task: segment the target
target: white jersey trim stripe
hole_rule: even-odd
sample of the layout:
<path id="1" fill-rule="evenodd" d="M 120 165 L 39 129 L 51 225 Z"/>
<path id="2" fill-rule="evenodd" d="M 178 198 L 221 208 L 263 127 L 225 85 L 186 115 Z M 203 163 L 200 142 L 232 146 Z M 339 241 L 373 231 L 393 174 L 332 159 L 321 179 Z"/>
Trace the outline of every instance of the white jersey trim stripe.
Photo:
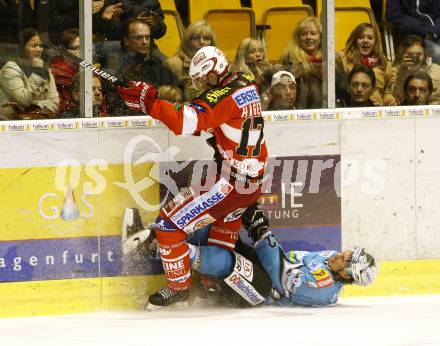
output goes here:
<path id="1" fill-rule="evenodd" d="M 237 129 L 226 124 L 221 124 L 220 127 L 225 136 L 229 139 L 238 144 L 241 140 L 242 133 L 241 129 Z M 253 130 L 249 131 L 249 139 L 247 144 L 251 146 L 255 146 L 260 136 L 260 130 Z"/>
<path id="2" fill-rule="evenodd" d="M 208 243 L 212 243 L 226 246 L 233 249 L 235 248 L 235 242 L 234 244 L 223 241 L 218 240 L 210 238 L 208 238 Z"/>
<path id="3" fill-rule="evenodd" d="M 190 272 L 182 276 L 180 276 L 176 278 L 166 278 L 170 281 L 175 282 L 182 282 L 189 278 L 191 275 L 191 273 Z"/>
<path id="4" fill-rule="evenodd" d="M 185 105 L 183 107 L 183 122 L 182 135 L 192 135 L 196 131 L 198 122 L 197 112 L 193 109 L 192 108 Z"/>

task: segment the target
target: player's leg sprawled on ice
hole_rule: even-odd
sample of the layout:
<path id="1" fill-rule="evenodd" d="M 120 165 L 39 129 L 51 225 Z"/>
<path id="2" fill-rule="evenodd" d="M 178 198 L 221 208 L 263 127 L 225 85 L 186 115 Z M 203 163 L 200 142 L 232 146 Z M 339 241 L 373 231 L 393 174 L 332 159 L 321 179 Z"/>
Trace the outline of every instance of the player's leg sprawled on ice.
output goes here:
<path id="1" fill-rule="evenodd" d="M 230 250 L 234 249 L 241 221 L 240 216 L 246 208 L 257 200 L 261 193 L 261 187 L 267 162 L 267 149 L 263 134 L 264 122 L 261 111 L 260 98 L 256 84 L 251 76 L 239 73 L 228 73 L 228 63 L 223 53 L 215 47 L 208 46 L 201 49 L 194 55 L 190 67 L 190 75 L 195 86 L 202 91 L 201 95 L 189 104 L 177 107 L 156 97 L 157 92 L 154 86 L 141 82 L 130 82 L 129 88 L 119 87 L 117 92 L 131 109 L 140 110 L 163 123 L 177 135 L 194 135 L 206 130 L 213 135 L 210 142 L 213 147 L 218 168 L 216 178 L 207 191 L 196 193 L 197 189 L 187 188 L 163 207 L 156 221 L 155 228 L 159 251 L 167 281 L 167 288 L 161 290 L 149 297 L 149 307 L 154 308 L 169 306 L 188 299 L 191 280 L 190 265 L 190 250 L 187 240 L 189 234 L 208 224 L 213 224 L 209 232 L 208 245 L 213 245 Z"/>

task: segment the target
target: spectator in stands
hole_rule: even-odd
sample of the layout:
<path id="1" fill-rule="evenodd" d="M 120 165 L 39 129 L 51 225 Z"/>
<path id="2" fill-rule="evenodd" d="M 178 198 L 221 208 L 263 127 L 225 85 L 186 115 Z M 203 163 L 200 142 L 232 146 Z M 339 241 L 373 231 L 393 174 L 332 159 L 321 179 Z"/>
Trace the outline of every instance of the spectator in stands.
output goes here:
<path id="1" fill-rule="evenodd" d="M 43 59 L 43 46 L 38 32 L 34 29 L 28 28 L 19 33 L 19 37 L 20 57 L 14 61 L 8 61 L 0 71 L 0 114 L 1 119 L 27 118 L 26 114 L 31 118 L 37 117 L 42 118 L 48 117 L 54 118 L 58 109 L 59 99 L 54 78 Z"/>
<path id="2" fill-rule="evenodd" d="M 80 91 L 80 74 L 78 73 L 72 77 L 71 86 L 68 91 L 70 101 L 67 108 L 61 113 L 60 111 L 60 118 L 78 118 L 80 115 L 80 104 L 81 100 Z M 93 75 L 92 80 L 93 104 L 93 117 L 102 117 L 108 115 L 106 102 L 104 97 L 100 79 L 97 75 Z"/>
<path id="3" fill-rule="evenodd" d="M 387 0 L 386 7 L 386 14 L 387 20 L 393 24 L 393 35 L 398 43 L 407 35 L 418 35 L 425 38 L 429 53 L 435 63 L 440 64 L 440 1 L 436 0 Z"/>
<path id="4" fill-rule="evenodd" d="M 230 68 L 230 71 L 246 73 L 252 76 L 260 87 L 261 92 L 264 93 L 270 86 L 271 77 L 276 71 L 284 69 L 281 64 L 272 65 L 267 59 L 265 50 L 261 41 L 253 38 L 246 38 L 241 41 L 239 46 L 233 63 Z"/>
<path id="5" fill-rule="evenodd" d="M 343 72 L 347 77 L 354 65 L 362 64 L 369 67 L 374 71 L 376 79 L 376 87 L 370 98 L 377 107 L 382 105 L 391 106 L 399 104 L 389 90 L 392 74 L 391 66 L 382 50 L 380 41 L 375 27 L 368 23 L 361 23 L 352 32 L 347 40 L 346 45 L 343 51 L 337 53 L 336 65 L 336 69 Z"/>
<path id="6" fill-rule="evenodd" d="M 188 102 L 194 99 L 199 93 L 193 85 L 190 77 L 189 76 L 189 68 L 191 60 L 195 53 L 201 48 L 207 46 L 216 46 L 216 38 L 215 33 L 208 23 L 205 21 L 196 21 L 189 26 L 185 31 L 179 48 L 176 54 L 165 61 L 165 65 L 170 68 L 176 78 L 183 84 L 184 90 L 184 101 Z"/>
<path id="7" fill-rule="evenodd" d="M 135 19 L 131 19 L 123 26 L 123 37 L 121 41 L 121 50 L 110 57 L 108 68 L 109 72 L 127 81 L 133 80 L 142 81 L 153 84 L 157 87 L 164 85 L 176 85 L 180 86 L 177 80 L 169 68 L 162 63 L 159 58 L 151 54 L 151 38 L 149 26 L 143 20 Z M 107 93 L 112 111 L 119 113 L 124 111 L 124 114 L 133 114 L 131 110 L 130 112 L 113 89 Z"/>
<path id="8" fill-rule="evenodd" d="M 429 101 L 431 97 L 433 90 L 433 83 L 431 77 L 426 72 L 422 71 L 416 71 L 418 72 L 411 73 L 406 79 L 404 83 L 405 97 L 404 105 L 428 105 L 431 103 Z"/>
<path id="9" fill-rule="evenodd" d="M 125 23 L 123 30 L 123 37 L 121 41 L 121 48 L 119 52 L 111 57 L 109 61 L 109 70 L 113 73 L 118 74 L 126 80 L 141 80 L 158 86 L 167 84 L 168 85 L 175 84 L 176 80 L 169 68 L 165 66 L 157 57 L 151 55 L 151 36 L 149 27 L 144 21 L 137 19 L 132 19 Z"/>
<path id="10" fill-rule="evenodd" d="M 93 116 L 96 117 L 104 117 L 108 115 L 108 111 L 106 99 L 103 90 L 100 78 L 96 75 L 93 75 L 92 85 L 93 101 Z"/>
<path id="11" fill-rule="evenodd" d="M 346 107 L 371 107 L 375 106 L 371 98 L 376 86 L 376 76 L 373 70 L 369 67 L 362 64 L 360 64 L 353 67 L 348 76 L 348 93 L 346 98 L 341 106 Z"/>
<path id="12" fill-rule="evenodd" d="M 171 103 L 179 104 L 183 102 L 183 95 L 182 91 L 178 87 L 170 85 L 165 85 L 158 88 L 158 98 L 160 99 L 169 101 Z"/>
<path id="13" fill-rule="evenodd" d="M 111 41 L 120 41 L 122 38 L 125 24 L 128 20 L 139 19 L 149 26 L 151 34 L 151 54 L 163 61 L 167 58 L 161 53 L 154 41 L 164 36 L 167 30 L 161 6 L 159 0 L 105 0 L 103 10 L 99 14 L 94 21 L 94 33 L 98 34 L 108 41 L 103 42 L 104 45 L 109 44 L 111 45 Z"/>
<path id="14" fill-rule="evenodd" d="M 7 42 L 11 42 L 14 36 L 11 34 L 16 31 L 18 12 L 18 4 L 16 1 L 4 0 L 0 2 L 0 43 Z"/>
<path id="15" fill-rule="evenodd" d="M 431 57 L 428 56 L 426 48 L 425 41 L 421 36 L 410 35 L 401 40 L 396 56 L 395 63 L 393 69 L 393 75 L 391 87 L 392 93 L 399 103 L 403 104 L 405 97 L 404 82 L 409 75 L 417 71 L 425 71 L 431 77 L 433 85 L 433 91 L 430 104 L 440 104 L 440 65 L 433 63 Z"/>
<path id="16" fill-rule="evenodd" d="M 69 29 L 79 27 L 79 0 L 50 0 L 49 3 L 50 20 L 48 24 L 49 31 L 52 41 L 57 44 L 60 42 L 62 32 Z M 94 24 L 106 9 L 104 0 L 92 0 L 92 12 Z"/>
<path id="17" fill-rule="evenodd" d="M 50 67 L 55 80 L 60 100 L 59 107 L 59 114 L 64 113 L 69 107 L 69 89 L 71 86 L 72 78 L 78 71 L 78 63 L 70 59 L 69 60 L 69 55 L 62 54 L 65 52 L 76 57 L 80 57 L 80 41 L 79 30 L 76 28 L 72 28 L 64 31 L 61 35 L 61 43 L 60 41 L 61 54 L 53 58 Z"/>
<path id="18" fill-rule="evenodd" d="M 0 0 L 0 42 L 16 43 L 18 35 L 24 28 L 34 28 L 41 29 L 38 25 L 38 18 L 40 10 L 41 10 L 40 5 L 44 5 L 44 1 L 34 0 Z"/>
<path id="19" fill-rule="evenodd" d="M 295 29 L 288 45 L 280 59 L 281 64 L 284 66 L 285 70 L 290 71 L 296 78 L 298 88 L 297 101 L 297 106 L 299 109 L 310 108 L 322 108 L 322 50 L 321 46 L 322 32 L 322 28 L 319 20 L 315 17 L 307 17 L 300 21 Z"/>
<path id="20" fill-rule="evenodd" d="M 267 110 L 271 111 L 276 110 L 290 110 L 295 109 L 295 105 L 296 99 L 297 89 L 295 77 L 289 72 L 284 70 L 276 72 L 272 77 L 269 92 L 269 99 L 270 101 Z"/>

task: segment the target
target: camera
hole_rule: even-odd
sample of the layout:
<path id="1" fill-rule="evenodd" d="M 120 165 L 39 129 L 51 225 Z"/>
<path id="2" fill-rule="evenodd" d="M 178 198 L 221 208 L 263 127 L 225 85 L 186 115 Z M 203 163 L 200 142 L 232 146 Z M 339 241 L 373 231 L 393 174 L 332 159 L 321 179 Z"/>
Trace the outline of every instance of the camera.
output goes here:
<path id="1" fill-rule="evenodd" d="M 412 55 L 411 58 L 413 63 L 415 64 L 419 64 L 420 62 L 420 56 L 418 55 Z"/>

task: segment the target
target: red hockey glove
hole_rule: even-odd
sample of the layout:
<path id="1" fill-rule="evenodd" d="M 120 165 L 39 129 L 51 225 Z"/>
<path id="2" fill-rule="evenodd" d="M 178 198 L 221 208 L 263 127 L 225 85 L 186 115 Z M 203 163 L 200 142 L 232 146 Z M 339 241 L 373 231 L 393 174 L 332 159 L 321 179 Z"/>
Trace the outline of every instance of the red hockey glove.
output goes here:
<path id="1" fill-rule="evenodd" d="M 130 81 L 128 87 L 118 86 L 117 91 L 119 95 L 130 109 L 137 111 L 141 111 L 146 114 L 149 114 L 149 110 L 150 111 L 157 94 L 157 89 L 153 85 L 143 82 Z"/>

